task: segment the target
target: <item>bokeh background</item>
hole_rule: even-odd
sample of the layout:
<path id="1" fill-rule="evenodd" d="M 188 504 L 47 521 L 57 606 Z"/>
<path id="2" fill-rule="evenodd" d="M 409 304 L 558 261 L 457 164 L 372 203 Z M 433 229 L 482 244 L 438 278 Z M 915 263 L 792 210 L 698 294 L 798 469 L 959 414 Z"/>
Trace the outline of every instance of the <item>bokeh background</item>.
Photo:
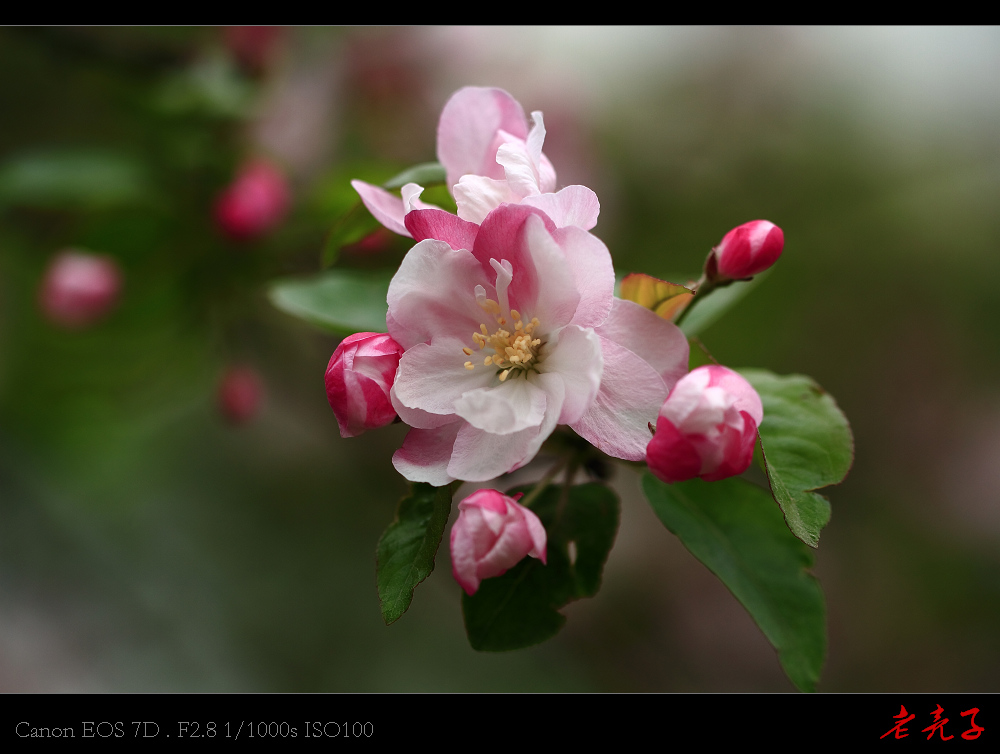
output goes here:
<path id="1" fill-rule="evenodd" d="M 343 441 L 324 395 L 322 373 L 338 339 L 273 309 L 265 294 L 269 279 L 318 271 L 325 236 L 350 197 L 349 178 L 378 181 L 415 162 L 434 160 L 436 118 L 450 93 L 467 84 L 504 86 L 529 110 L 544 110 L 548 153 L 563 184 L 586 183 L 603 202 L 597 233 L 611 249 L 617 269 L 674 278 L 696 274 L 709 248 L 736 224 L 765 217 L 785 229 L 786 252 L 767 280 L 702 338 L 724 364 L 810 374 L 836 398 L 855 428 L 856 464 L 844 484 L 828 490 L 834 511 L 817 553 L 816 570 L 827 596 L 830 643 L 821 691 L 997 691 L 1000 684 L 1000 35 L 996 29 L 584 28 L 173 29 L 5 28 L 0 30 L 0 690 L 21 691 L 792 691 L 770 646 L 732 596 L 661 526 L 639 494 L 637 474 L 622 468 L 613 481 L 623 498 L 623 522 L 598 597 L 569 605 L 567 629 L 542 647 L 504 655 L 476 654 L 467 645 L 446 546 L 407 614 L 390 628 L 382 624 L 375 590 L 374 547 L 405 487 L 389 461 L 406 428 L 396 426 Z M 112 256 L 123 278 L 117 304 L 91 326 L 67 328 L 47 317 L 38 292 L 54 254 L 69 247 Z M 293 202 L 285 219 L 250 239 L 228 238 L 214 217 L 215 202 L 244 164 L 263 156 L 287 175 Z M 240 416 L 223 408 L 224 374 L 237 365 L 255 372 L 262 391 Z M 407 243 L 381 236 L 344 251 L 341 265 L 367 268 L 399 260 Z"/>

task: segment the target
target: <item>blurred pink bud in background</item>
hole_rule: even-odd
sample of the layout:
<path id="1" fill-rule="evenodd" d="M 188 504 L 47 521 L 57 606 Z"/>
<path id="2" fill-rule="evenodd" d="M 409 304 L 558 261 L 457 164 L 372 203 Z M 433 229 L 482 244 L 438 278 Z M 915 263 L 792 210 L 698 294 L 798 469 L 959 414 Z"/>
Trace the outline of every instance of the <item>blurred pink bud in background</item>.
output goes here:
<path id="1" fill-rule="evenodd" d="M 516 502 L 522 495 L 509 497 L 493 489 L 482 489 L 465 498 L 458 506 L 460 514 L 451 531 L 450 546 L 454 578 L 470 596 L 477 591 L 482 579 L 500 576 L 527 556 L 538 558 L 545 564 L 547 537 L 544 527 L 535 513 Z"/>
<path id="2" fill-rule="evenodd" d="M 270 162 L 258 160 L 247 163 L 242 167 L 234 180 L 217 199 L 215 207 L 215 220 L 224 233 L 235 240 L 247 240 L 258 237 L 275 227 L 284 219 L 290 205 L 290 190 L 284 174 Z"/>
<path id="3" fill-rule="evenodd" d="M 48 319 L 67 328 L 82 328 L 99 320 L 116 305 L 122 285 L 122 277 L 116 262 L 109 256 L 89 254 L 73 250 L 65 250 L 53 258 L 45 274 L 39 293 L 40 307 Z"/>
<path id="4" fill-rule="evenodd" d="M 325 374 L 325 381 L 328 400 L 336 416 L 342 437 L 354 437 L 365 431 L 390 424 L 397 417 L 389 396 L 403 350 L 388 334 L 364 332 L 354 334 L 343 340 L 332 355 Z"/>
<path id="5" fill-rule="evenodd" d="M 261 380 L 258 374 L 254 369 L 244 366 L 234 366 L 227 369 L 219 385 L 218 394 L 218 401 L 219 409 L 226 420 L 233 424 L 242 424 L 252 419 L 257 414 L 263 399 L 264 392 Z"/>
<path id="6" fill-rule="evenodd" d="M 783 250 L 784 238 L 782 229 L 767 220 L 755 220 L 739 226 L 728 232 L 713 252 L 715 271 L 709 270 L 709 277 L 735 280 L 748 278 L 763 272 L 776 262 Z M 709 267 L 713 266 L 710 258 Z"/>
<path id="7" fill-rule="evenodd" d="M 664 482 L 673 483 L 699 477 L 707 481 L 715 481 L 743 473 L 750 465 L 758 427 L 763 417 L 763 409 L 759 395 L 742 376 L 723 366 L 708 365 L 693 370 L 676 384 L 660 410 L 655 433 L 647 448 L 647 462 L 651 471 Z"/>
<path id="8" fill-rule="evenodd" d="M 259 74 L 265 69 L 274 57 L 284 32 L 284 28 L 277 26 L 228 26 L 223 28 L 223 42 L 233 56 L 246 71 L 253 74 Z"/>

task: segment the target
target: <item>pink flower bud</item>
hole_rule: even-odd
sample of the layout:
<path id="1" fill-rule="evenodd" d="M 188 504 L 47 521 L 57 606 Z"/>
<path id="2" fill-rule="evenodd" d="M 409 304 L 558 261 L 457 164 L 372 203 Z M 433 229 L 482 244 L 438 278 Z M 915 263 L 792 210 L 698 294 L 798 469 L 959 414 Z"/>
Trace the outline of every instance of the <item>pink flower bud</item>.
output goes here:
<path id="1" fill-rule="evenodd" d="M 256 371 L 249 367 L 232 367 L 227 370 L 219 386 L 218 395 L 219 409 L 226 420 L 233 424 L 240 424 L 248 421 L 254 417 L 258 411 L 263 397 L 263 388 L 259 377 Z"/>
<path id="2" fill-rule="evenodd" d="M 284 28 L 276 26 L 228 26 L 223 28 L 223 42 L 243 68 L 252 74 L 259 74 L 265 69 L 273 57 L 284 33 Z"/>
<path id="3" fill-rule="evenodd" d="M 121 274 L 117 265 L 111 257 L 94 255 L 67 249 L 54 257 L 45 274 L 39 293 L 40 308 L 51 321 L 68 328 L 80 328 L 91 324 L 103 317 L 117 302 L 121 287 Z"/>
<path id="4" fill-rule="evenodd" d="M 288 209 L 290 201 L 290 191 L 283 173 L 272 164 L 264 161 L 255 161 L 244 166 L 233 181 L 217 199 L 215 207 L 215 220 L 224 233 L 235 240 L 246 240 L 260 236 L 280 223 Z"/>
<path id="5" fill-rule="evenodd" d="M 545 563 L 547 538 L 544 526 L 534 513 L 516 502 L 522 495 L 510 497 L 492 489 L 481 489 L 459 503 L 459 516 L 451 531 L 450 546 L 454 577 L 467 594 L 472 595 L 478 590 L 481 580 L 501 575 L 527 556 L 535 557 Z"/>
<path id="6" fill-rule="evenodd" d="M 707 481 L 715 481 L 742 473 L 751 464 L 757 429 L 764 415 L 760 396 L 742 376 L 725 367 L 710 365 L 697 368 L 677 382 L 660 410 L 654 436 L 647 447 L 647 462 L 651 471 L 664 482 L 673 483 L 699 477 Z"/>
<path id="7" fill-rule="evenodd" d="M 767 220 L 756 220 L 739 226 L 728 232 L 710 256 L 709 268 L 713 267 L 713 257 L 715 270 L 709 270 L 709 277 L 738 280 L 751 277 L 768 269 L 781 255 L 784 242 L 783 230 Z"/>
<path id="8" fill-rule="evenodd" d="M 326 370 L 325 380 L 328 399 L 337 419 L 342 437 L 354 437 L 367 430 L 384 426 L 392 422 L 397 415 L 389 396 L 403 350 L 388 334 L 365 332 L 352 335 L 342 341 L 333 354 Z"/>

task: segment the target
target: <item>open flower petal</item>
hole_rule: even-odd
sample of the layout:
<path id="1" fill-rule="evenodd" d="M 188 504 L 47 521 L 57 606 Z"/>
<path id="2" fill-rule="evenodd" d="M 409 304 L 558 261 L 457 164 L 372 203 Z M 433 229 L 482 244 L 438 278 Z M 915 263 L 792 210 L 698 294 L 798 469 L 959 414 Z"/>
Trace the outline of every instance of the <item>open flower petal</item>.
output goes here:
<path id="1" fill-rule="evenodd" d="M 689 344 L 682 331 L 675 325 L 659 316 L 654 312 L 631 301 L 616 298 L 607 320 L 596 329 L 597 334 L 621 345 L 640 356 L 660 374 L 669 390 L 688 372 L 689 356 Z"/>
<path id="2" fill-rule="evenodd" d="M 600 389 L 593 404 L 581 420 L 569 425 L 579 434 L 608 455 L 626 460 L 644 460 L 650 436 L 648 424 L 654 420 L 668 393 L 666 385 L 653 367 L 633 352 L 605 338 L 601 338 L 601 348 L 604 358 L 604 368 Z"/>
<path id="3" fill-rule="evenodd" d="M 490 371 L 482 369 L 470 370 L 464 368 L 463 363 L 468 357 L 462 352 L 464 341 L 448 338 L 439 338 L 428 344 L 420 343 L 407 350 L 400 359 L 394 387 L 394 393 L 398 401 L 406 406 L 435 414 L 452 415 L 456 413 L 456 402 L 466 393 L 486 387 L 495 381 L 495 375 Z"/>
<path id="4" fill-rule="evenodd" d="M 454 186 L 464 174 L 474 174 L 499 179 L 504 177 L 502 168 L 495 161 L 498 145 L 497 132 L 502 130 L 522 140 L 528 137 L 527 120 L 522 107 L 511 95 L 502 89 L 482 87 L 465 87 L 454 94 L 444 106 L 438 126 L 437 143 L 438 159 L 446 169 L 448 186 Z"/>
<path id="5" fill-rule="evenodd" d="M 544 391 L 525 379 L 514 379 L 501 384 L 467 392 L 454 402 L 454 412 L 476 428 L 498 435 L 505 435 L 541 425 L 546 409 L 546 397 Z"/>
<path id="6" fill-rule="evenodd" d="M 599 338 L 592 329 L 567 324 L 553 335 L 546 346 L 546 358 L 539 368 L 542 374 L 557 376 L 563 381 L 565 398 L 559 420 L 559 424 L 571 424 L 579 420 L 593 403 L 601 383 L 604 362 Z"/>
<path id="7" fill-rule="evenodd" d="M 470 292 L 485 279 L 480 266 L 469 251 L 454 250 L 445 242 L 428 239 L 417 244 L 408 252 L 390 284 L 387 297 L 389 310 L 387 323 L 390 334 L 405 349 L 439 335 L 461 338 L 478 329 L 483 314 L 472 295 L 454 295 L 466 291 Z"/>
<path id="8" fill-rule="evenodd" d="M 454 480 L 454 476 L 449 475 L 447 468 L 461 423 L 457 422 L 433 429 L 410 429 L 401 448 L 395 452 L 392 459 L 393 465 L 399 473 L 407 479 L 414 482 L 423 482 L 436 486 L 442 486 Z"/>
<path id="9" fill-rule="evenodd" d="M 585 230 L 590 230 L 597 224 L 600 208 L 598 197 L 591 189 L 578 185 L 570 185 L 555 193 L 543 193 L 524 197 L 520 202 L 540 209 L 550 217 L 557 227 L 575 226 Z"/>

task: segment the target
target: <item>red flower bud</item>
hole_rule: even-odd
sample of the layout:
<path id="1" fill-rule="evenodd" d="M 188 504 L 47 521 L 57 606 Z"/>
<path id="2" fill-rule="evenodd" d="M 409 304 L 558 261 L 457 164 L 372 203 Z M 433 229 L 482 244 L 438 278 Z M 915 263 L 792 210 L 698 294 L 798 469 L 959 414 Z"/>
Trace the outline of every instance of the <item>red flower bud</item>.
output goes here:
<path id="1" fill-rule="evenodd" d="M 365 332 L 352 335 L 342 341 L 331 357 L 325 376 L 325 382 L 328 399 L 337 419 L 342 437 L 354 437 L 367 430 L 384 426 L 396 419 L 396 411 L 391 402 L 389 393 L 393 384 L 403 349 L 388 334 Z"/>
<path id="2" fill-rule="evenodd" d="M 768 269 L 780 256 L 783 250 L 784 238 L 782 230 L 771 222 L 764 220 L 756 220 L 739 226 L 728 232 L 709 257 L 709 278 L 738 280 L 751 277 Z M 714 257 L 714 270 L 712 270 L 712 257 Z"/>
<path id="3" fill-rule="evenodd" d="M 226 235 L 236 240 L 248 240 L 264 234 L 282 221 L 287 212 L 290 202 L 290 191 L 283 173 L 271 163 L 263 161 L 255 161 L 244 166 L 230 185 L 219 197 L 215 206 L 215 220 Z"/>
<path id="4" fill-rule="evenodd" d="M 224 375 L 219 385 L 218 394 L 218 401 L 219 409 L 225 419 L 234 425 L 244 423 L 252 419 L 257 413 L 261 405 L 264 391 L 261 381 L 256 371 L 249 367 L 230 367 Z"/>
<path id="5" fill-rule="evenodd" d="M 45 274 L 39 293 L 39 301 L 42 311 L 52 321 L 67 328 L 81 328 L 96 322 L 112 309 L 117 302 L 122 282 L 118 266 L 111 257 L 89 254 L 73 250 L 66 250 L 54 257 Z"/>

